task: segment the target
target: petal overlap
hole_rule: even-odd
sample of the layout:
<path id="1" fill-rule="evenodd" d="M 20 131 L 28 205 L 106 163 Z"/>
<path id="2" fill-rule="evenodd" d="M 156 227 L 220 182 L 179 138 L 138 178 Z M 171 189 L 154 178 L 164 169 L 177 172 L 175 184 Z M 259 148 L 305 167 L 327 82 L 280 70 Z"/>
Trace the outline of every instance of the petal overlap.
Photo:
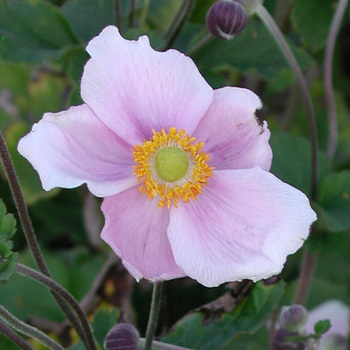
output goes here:
<path id="1" fill-rule="evenodd" d="M 301 247 L 309 233 L 310 225 L 316 218 L 305 195 L 298 190 L 280 181 L 270 173 L 264 171 L 257 167 L 249 170 L 228 170 L 216 171 L 201 197 L 187 205 L 171 209 L 168 235 L 176 263 L 191 277 L 208 287 L 216 286 L 227 281 L 238 281 L 244 279 L 251 279 L 255 281 L 275 275 L 282 270 L 287 255 L 293 253 Z"/>
<path id="2" fill-rule="evenodd" d="M 102 33 L 88 44 L 87 50 L 92 57 L 85 67 L 81 85 L 81 92 L 83 100 L 88 104 L 100 119 L 120 136 L 132 144 L 137 144 L 152 136 L 152 130 L 160 131 L 163 127 L 166 131 L 173 126 L 179 129 L 184 128 L 189 134 L 193 131 L 213 100 L 213 91 L 200 74 L 192 60 L 175 50 L 169 50 L 163 53 L 154 51 L 149 44 L 148 38 L 144 36 L 137 41 L 129 41 L 122 38 L 115 27 L 110 26 L 104 29 Z"/>
<path id="3" fill-rule="evenodd" d="M 255 111 L 261 108 L 261 102 L 258 96 L 249 90 L 241 88 L 227 87 L 215 90 L 214 99 L 210 107 L 200 122 L 194 134 L 199 140 L 204 142 L 206 152 L 210 153 L 212 158 L 211 165 L 218 169 L 245 169 L 259 166 L 263 169 L 268 171 L 271 165 L 272 155 L 271 147 L 268 142 L 270 134 L 266 124 L 260 125 L 255 115 Z"/>
<path id="4" fill-rule="evenodd" d="M 46 113 L 41 121 L 33 126 L 32 131 L 19 141 L 18 151 L 31 162 L 33 166 L 38 172 L 45 190 L 49 190 L 55 187 L 74 188 L 86 182 L 93 195 L 100 196 L 112 195 L 132 186 L 138 181 L 132 176 L 133 171 L 132 167 L 133 161 L 131 154 L 131 147 L 111 131 L 98 119 L 87 105 L 81 105 L 59 113 Z"/>
<path id="5" fill-rule="evenodd" d="M 129 271 L 136 279 L 145 278 L 153 281 L 170 279 L 185 276 L 183 270 L 175 263 L 172 252 L 166 232 L 167 227 L 169 223 L 169 211 L 158 208 L 157 201 L 150 201 L 141 194 L 137 186 L 116 195 L 105 198 L 101 208 L 105 216 L 106 220 L 101 236 L 121 258 Z"/>

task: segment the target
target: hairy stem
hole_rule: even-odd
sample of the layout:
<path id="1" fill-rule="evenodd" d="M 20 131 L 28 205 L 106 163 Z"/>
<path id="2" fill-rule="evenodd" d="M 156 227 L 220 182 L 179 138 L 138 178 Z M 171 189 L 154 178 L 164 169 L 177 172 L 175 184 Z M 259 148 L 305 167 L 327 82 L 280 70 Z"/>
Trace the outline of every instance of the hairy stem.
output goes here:
<path id="1" fill-rule="evenodd" d="M 79 304 L 73 296 L 64 288 L 59 284 L 50 278 L 31 268 L 19 263 L 17 263 L 16 273 L 17 272 L 32 279 L 43 284 L 49 288 L 54 292 L 59 295 L 71 306 L 78 316 L 83 328 L 84 332 L 87 336 L 88 343 L 90 348 L 94 350 L 97 349 L 95 344 L 93 335 L 88 321 L 84 313 Z"/>
<path id="2" fill-rule="evenodd" d="M 334 157 L 336 149 L 338 137 L 338 126 L 336 108 L 335 103 L 333 86 L 332 81 L 332 76 L 333 56 L 336 39 L 344 13 L 348 3 L 348 0 L 339 0 L 337 8 L 333 18 L 331 26 L 328 35 L 325 54 L 324 69 L 324 79 L 325 91 L 326 103 L 328 112 L 329 124 L 329 136 L 327 152 L 328 157 L 331 159 Z"/>
<path id="3" fill-rule="evenodd" d="M 148 323 L 146 333 L 145 345 L 144 350 L 151 350 L 153 340 L 157 325 L 160 310 L 161 298 L 163 286 L 163 282 L 158 282 L 160 283 L 154 283 L 152 298 L 151 307 Z"/>
<path id="4" fill-rule="evenodd" d="M 152 349 L 163 350 L 191 350 L 193 349 L 186 348 L 179 346 L 174 345 L 153 340 L 152 345 Z M 145 338 L 140 338 L 139 343 L 142 345 L 140 346 L 145 346 L 145 342 L 146 342 Z"/>
<path id="5" fill-rule="evenodd" d="M 34 231 L 25 201 L 9 152 L 4 138 L 0 130 L 0 155 L 12 193 L 18 213 L 26 240 L 36 263 L 42 273 L 47 276 L 52 277 L 42 254 L 40 247 L 35 235 Z M 86 338 L 79 321 L 66 303 L 59 295 L 53 294 L 54 298 L 77 332 L 81 339 L 85 342 Z"/>
<path id="6" fill-rule="evenodd" d="M 183 27 L 187 21 L 191 13 L 195 3 L 195 0 L 184 0 L 178 12 L 175 16 L 165 36 L 167 37 L 167 42 L 165 48 L 165 50 L 171 48 L 174 43 L 177 39 Z"/>
<path id="7" fill-rule="evenodd" d="M 310 132 L 311 152 L 311 176 L 312 182 L 311 195 L 312 199 L 316 199 L 318 179 L 318 158 L 317 160 L 318 144 L 316 122 L 313 104 L 309 90 L 305 79 L 297 61 L 294 56 L 286 40 L 271 16 L 264 6 L 262 5 L 257 6 L 256 13 L 272 35 L 280 48 L 295 75 L 301 91 L 306 107 Z"/>
<path id="8" fill-rule="evenodd" d="M 1 319 L 8 324 L 13 328 L 19 332 L 23 334 L 36 339 L 46 346 L 50 349 L 55 350 L 64 350 L 64 348 L 59 344 L 42 332 L 36 328 L 29 325 L 20 320 L 13 315 L 2 306 L 0 304 L 0 319 Z"/>
<path id="9" fill-rule="evenodd" d="M 33 350 L 33 348 L 31 344 L 26 341 L 8 326 L 5 324 L 1 322 L 0 323 L 0 334 L 2 334 L 10 340 L 20 348 L 18 349 L 25 350 Z"/>

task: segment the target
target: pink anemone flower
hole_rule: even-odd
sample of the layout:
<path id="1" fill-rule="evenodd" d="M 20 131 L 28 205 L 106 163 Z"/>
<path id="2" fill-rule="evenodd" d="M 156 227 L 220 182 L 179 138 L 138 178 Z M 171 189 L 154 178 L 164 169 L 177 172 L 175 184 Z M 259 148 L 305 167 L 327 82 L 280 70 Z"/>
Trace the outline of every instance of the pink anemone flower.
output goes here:
<path id="1" fill-rule="evenodd" d="M 152 281 L 166 280 L 188 276 L 209 287 L 216 286 L 228 281 L 251 279 L 255 281 L 275 275 L 281 271 L 288 255 L 300 248 L 309 234 L 310 225 L 317 219 L 306 196 L 298 190 L 282 182 L 269 172 L 273 155 L 268 142 L 270 134 L 266 124 L 260 125 L 255 116 L 255 111 L 261 107 L 260 99 L 248 89 L 229 87 L 213 90 L 200 74 L 193 61 L 176 50 L 157 52 L 152 49 L 145 35 L 134 41 L 124 40 L 115 27 L 109 26 L 89 42 L 87 50 L 91 57 L 84 69 L 81 84 L 81 93 L 84 104 L 59 113 L 47 113 L 19 143 L 18 151 L 30 161 L 39 174 L 45 191 L 56 187 L 73 188 L 85 183 L 94 195 L 104 197 L 102 208 L 105 218 L 102 237 L 121 258 L 125 266 L 136 279 L 145 278 Z"/>

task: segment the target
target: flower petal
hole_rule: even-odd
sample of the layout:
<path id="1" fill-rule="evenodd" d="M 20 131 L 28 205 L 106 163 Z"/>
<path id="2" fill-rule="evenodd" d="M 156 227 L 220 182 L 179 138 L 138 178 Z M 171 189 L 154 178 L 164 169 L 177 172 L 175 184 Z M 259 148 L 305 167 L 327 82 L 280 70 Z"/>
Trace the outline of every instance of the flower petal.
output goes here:
<path id="1" fill-rule="evenodd" d="M 111 131 L 98 119 L 87 105 L 81 105 L 59 113 L 46 113 L 41 121 L 33 126 L 32 131 L 19 141 L 18 150 L 24 157 L 28 159 L 38 172 L 45 190 L 49 190 L 55 187 L 74 188 L 86 182 L 92 194 L 99 196 L 112 195 L 135 185 L 136 179 L 132 176 L 133 170 L 131 166 L 133 162 L 131 147 Z"/>
<path id="2" fill-rule="evenodd" d="M 102 239 L 106 241 L 118 256 L 120 256 L 124 264 L 129 271 L 136 279 L 145 278 L 153 281 L 162 280 L 166 280 L 186 276 L 181 268 L 175 263 L 166 232 L 167 227 L 169 223 L 169 211 L 159 208 L 157 200 L 150 200 L 139 191 L 139 187 L 137 186 L 113 196 L 105 198 L 101 207 L 105 216 L 106 222 L 101 235 Z"/>
<path id="3" fill-rule="evenodd" d="M 210 164 L 217 169 L 246 169 L 258 166 L 267 171 L 271 168 L 272 152 L 268 142 L 270 134 L 266 124 L 260 125 L 255 115 L 255 111 L 261 107 L 261 101 L 254 93 L 247 89 L 230 87 L 214 90 L 214 99 L 209 109 L 200 122 L 194 134 L 197 139 L 204 142 L 204 150 L 211 154 L 212 160 Z"/>
<path id="4" fill-rule="evenodd" d="M 190 135 L 213 100 L 213 91 L 201 75 L 191 59 L 175 50 L 169 50 L 165 52 L 157 52 L 150 47 L 147 36 L 140 37 L 138 41 L 123 40 L 116 27 L 110 26 L 103 30 L 101 34 L 90 41 L 86 49 L 92 57 L 85 67 L 81 85 L 81 92 L 83 100 L 89 105 L 100 119 L 121 137 L 133 145 L 142 142 L 144 138 L 149 139 L 152 135 L 152 128 L 159 132 L 163 127 L 167 132 L 170 127 L 174 126 L 179 129 L 184 128 Z"/>
<path id="5" fill-rule="evenodd" d="M 309 233 L 310 225 L 317 217 L 310 207 L 307 197 L 300 191 L 284 183 L 271 174 L 257 167 L 249 170 L 228 170 L 216 171 L 200 197 L 195 201 L 171 209 L 168 235 L 176 263 L 190 276 L 205 286 L 212 287 L 228 281 L 238 281 L 244 279 L 251 279 L 255 281 L 275 275 L 281 271 L 285 262 L 287 255 L 293 253 L 302 246 Z"/>

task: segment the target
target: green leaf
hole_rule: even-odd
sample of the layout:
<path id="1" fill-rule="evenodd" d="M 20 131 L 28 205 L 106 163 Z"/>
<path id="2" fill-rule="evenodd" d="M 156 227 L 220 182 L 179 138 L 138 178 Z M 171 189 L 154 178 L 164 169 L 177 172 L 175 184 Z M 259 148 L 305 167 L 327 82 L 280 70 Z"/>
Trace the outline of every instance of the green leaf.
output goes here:
<path id="1" fill-rule="evenodd" d="M 260 282 L 254 285 L 249 295 L 244 299 L 229 313 L 225 313 L 217 320 L 206 320 L 205 315 L 201 312 L 194 312 L 185 317 L 176 324 L 174 330 L 169 334 L 162 338 L 162 341 L 199 350 L 223 350 L 234 349 L 234 342 L 237 335 L 244 333 L 254 333 L 267 322 L 270 314 L 275 307 L 284 290 L 284 285 L 281 281 L 275 285 L 269 285 L 267 286 Z"/>
<path id="2" fill-rule="evenodd" d="M 28 94 L 28 87 L 30 80 L 30 71 L 29 67 L 22 64 L 18 64 L 10 63 L 0 62 L 0 89 L 4 88 L 8 88 L 14 94 Z"/>
<path id="3" fill-rule="evenodd" d="M 115 0 L 67 0 L 62 7 L 62 10 L 65 15 L 70 21 L 75 31 L 79 37 L 86 41 L 99 34 L 105 26 L 115 24 Z"/>
<path id="4" fill-rule="evenodd" d="M 330 328 L 331 327 L 331 323 L 329 319 L 325 319 L 327 320 L 321 320 L 317 322 L 314 326 L 314 330 L 317 335 L 322 335 L 327 332 Z"/>
<path id="5" fill-rule="evenodd" d="M 115 325 L 116 325 L 119 312 L 115 309 L 111 310 L 105 309 L 101 309 L 94 317 L 93 321 L 92 322 L 92 326 L 96 339 L 102 347 L 107 334 L 110 329 Z"/>
<path id="6" fill-rule="evenodd" d="M 13 215 L 14 214 L 7 214 L 6 207 L 3 201 L 0 198 L 0 241 L 4 241 L 12 238 L 16 231 L 16 221 Z"/>
<path id="7" fill-rule="evenodd" d="M 4 259 L 0 257 L 0 281 L 8 281 L 9 278 L 14 274 L 16 270 L 16 266 L 18 258 L 18 253 L 12 253 L 9 257 Z"/>
<path id="8" fill-rule="evenodd" d="M 282 180 L 299 189 L 308 195 L 311 193 L 311 163 L 310 142 L 303 138 L 281 133 L 279 134 L 275 134 L 271 137 L 270 142 L 273 152 L 273 160 L 271 170 L 272 173 Z M 326 155 L 322 152 L 319 152 L 318 156 L 319 164 L 319 181 L 331 172 L 331 167 L 330 162 Z"/>
<path id="9" fill-rule="evenodd" d="M 289 68 L 288 64 L 280 50 L 265 27 L 260 23 L 251 21 L 245 31 L 234 39 L 229 41 L 225 41 L 215 38 L 201 50 L 193 54 L 193 58 L 201 70 L 209 70 L 224 64 L 229 64 L 246 72 L 256 72 L 267 79 L 275 77 L 281 69 Z M 291 45 L 298 61 L 302 68 L 311 68 L 314 64 L 313 59 L 301 48 Z"/>
<path id="10" fill-rule="evenodd" d="M 60 10 L 48 2 L 44 0 L 18 1 L 20 0 L 0 0 L 0 31 L 1 35 L 4 39 L 0 41 L 0 58 L 5 61 L 9 61 L 35 63 L 48 59 L 59 56 L 67 46 L 78 44 L 79 40 L 74 33 L 68 21 Z"/>
<path id="11" fill-rule="evenodd" d="M 327 0 L 292 0 L 294 7 L 292 15 L 292 19 L 297 32 L 301 34 L 305 46 L 313 51 L 317 51 L 325 47 L 327 37 L 334 11 L 334 2 Z"/>
<path id="12" fill-rule="evenodd" d="M 332 174 L 324 178 L 320 186 L 318 197 L 318 202 L 324 210 L 324 213 L 329 230 L 337 232 L 350 228 L 350 171 L 343 171 L 343 172 Z"/>

